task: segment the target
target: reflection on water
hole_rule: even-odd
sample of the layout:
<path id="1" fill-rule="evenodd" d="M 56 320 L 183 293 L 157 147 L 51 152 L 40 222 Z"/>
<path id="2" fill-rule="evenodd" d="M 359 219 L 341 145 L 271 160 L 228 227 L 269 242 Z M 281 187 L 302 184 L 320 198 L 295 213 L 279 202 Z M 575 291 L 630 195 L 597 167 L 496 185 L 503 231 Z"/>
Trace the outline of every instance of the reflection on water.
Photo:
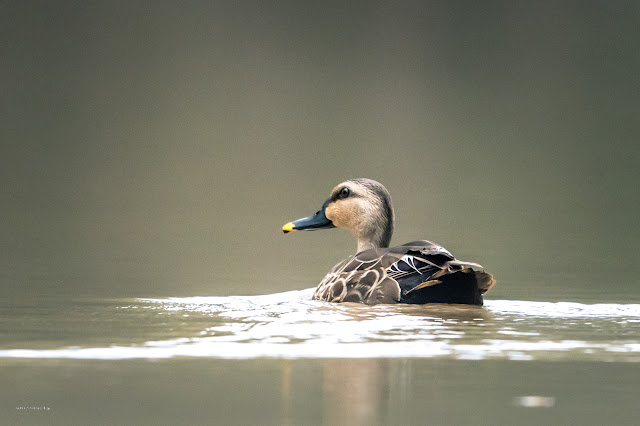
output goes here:
<path id="1" fill-rule="evenodd" d="M 276 357 L 281 358 L 342 358 L 439 357 L 462 359 L 640 361 L 640 304 L 591 304 L 488 300 L 484 308 L 458 305 L 381 305 L 372 307 L 358 304 L 330 304 L 310 300 L 312 289 L 259 296 L 206 297 L 150 299 L 105 303 L 74 311 L 75 315 L 88 315 L 97 323 L 90 340 L 86 335 L 86 321 L 79 317 L 73 320 L 83 322 L 82 336 L 66 329 L 66 338 L 34 346 L 33 339 L 25 344 L 15 343 L 0 351 L 0 357 L 101 359 L 164 358 L 179 356 L 230 358 Z M 51 330 L 40 330 L 43 335 L 61 333 L 54 317 L 52 322 L 37 325 Z M 129 324 L 148 325 L 141 328 Z M 108 325 L 115 322 L 110 332 Z"/>
<path id="2" fill-rule="evenodd" d="M 554 397 L 536 396 L 530 395 L 532 396 L 525 396 L 515 397 L 513 400 L 514 405 L 518 406 L 527 407 L 545 407 L 550 408 L 554 406 L 556 401 Z"/>
<path id="3" fill-rule="evenodd" d="M 366 359 L 355 359 L 343 360 L 327 359 L 323 365 L 324 418 L 327 424 L 374 424 L 376 419 L 387 417 L 383 411 L 384 407 L 385 396 L 389 394 L 388 361 L 383 359 L 376 359 L 369 363 Z M 371 401 L 377 401 L 373 405 Z"/>
<path id="4" fill-rule="evenodd" d="M 249 360 L 194 358 L 143 360 L 0 359 L 0 413 L 4 424 L 130 424 L 317 425 L 399 424 L 408 425 L 514 425 L 569 424 L 592 425 L 636 425 L 639 413 L 637 401 L 638 369 L 631 363 L 534 361 L 523 362 L 495 359 L 480 362 L 442 358 L 276 359 L 257 358 Z M 24 407 L 49 407 L 49 411 L 15 410 Z"/>

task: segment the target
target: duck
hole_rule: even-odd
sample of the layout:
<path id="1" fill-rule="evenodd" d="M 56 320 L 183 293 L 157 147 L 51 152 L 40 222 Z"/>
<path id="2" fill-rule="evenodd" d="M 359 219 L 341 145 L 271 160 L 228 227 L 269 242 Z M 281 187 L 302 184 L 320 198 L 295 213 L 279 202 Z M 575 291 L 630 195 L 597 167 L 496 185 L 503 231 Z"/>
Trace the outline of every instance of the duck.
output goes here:
<path id="1" fill-rule="evenodd" d="M 389 247 L 394 228 L 394 212 L 390 194 L 382 184 L 372 179 L 358 178 L 345 181 L 334 187 L 329 197 L 315 214 L 286 223 L 282 228 L 285 234 L 294 231 L 311 231 L 335 228 L 342 228 L 351 232 L 357 239 L 357 249 L 355 254 L 341 261 L 331 269 L 317 286 L 311 299 L 328 302 L 355 302 L 369 305 L 384 304 L 426 304 L 433 303 L 483 305 L 483 295 L 495 285 L 495 278 L 476 263 L 457 260 L 448 250 L 436 243 L 426 240 L 413 241 L 399 246 Z"/>

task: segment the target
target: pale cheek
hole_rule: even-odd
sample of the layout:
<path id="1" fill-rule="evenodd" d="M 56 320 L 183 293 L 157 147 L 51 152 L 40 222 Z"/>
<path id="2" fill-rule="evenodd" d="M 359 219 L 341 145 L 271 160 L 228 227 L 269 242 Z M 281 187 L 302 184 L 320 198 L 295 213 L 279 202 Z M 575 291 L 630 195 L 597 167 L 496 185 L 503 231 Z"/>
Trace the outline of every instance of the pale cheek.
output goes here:
<path id="1" fill-rule="evenodd" d="M 343 201 L 338 204 L 334 204 L 330 206 L 325 210 L 325 214 L 330 221 L 339 228 L 354 230 L 354 228 L 358 221 L 358 206 L 352 201 Z"/>
<path id="2" fill-rule="evenodd" d="M 334 225 L 338 227 L 343 227 L 343 222 L 342 224 L 336 208 L 332 206 L 330 206 L 325 210 L 325 214 L 328 219 L 331 220 Z"/>
<path id="3" fill-rule="evenodd" d="M 335 210 L 332 205 L 330 205 L 326 208 L 325 212 L 325 216 L 335 224 Z"/>
<path id="4" fill-rule="evenodd" d="M 348 215 L 345 215 L 343 209 L 339 208 L 334 205 L 327 207 L 325 213 L 326 217 L 333 222 L 334 225 L 341 228 L 349 228 Z"/>

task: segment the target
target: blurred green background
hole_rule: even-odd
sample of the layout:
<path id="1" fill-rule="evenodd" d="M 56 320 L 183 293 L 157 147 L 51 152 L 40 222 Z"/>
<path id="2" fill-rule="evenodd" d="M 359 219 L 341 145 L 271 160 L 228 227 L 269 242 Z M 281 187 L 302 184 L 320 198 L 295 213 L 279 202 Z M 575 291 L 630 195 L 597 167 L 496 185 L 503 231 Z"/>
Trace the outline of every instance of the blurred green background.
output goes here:
<path id="1" fill-rule="evenodd" d="M 425 238 L 441 243 L 459 258 L 482 263 L 499 281 L 489 297 L 540 300 L 637 301 L 639 233 L 640 36 L 640 3 L 633 1 L 504 2 L 278 2 L 4 1 L 0 3 L 0 92 L 0 282 L 2 294 L 10 298 L 44 295 L 104 297 L 257 294 L 313 287 L 330 267 L 355 249 L 351 236 L 340 230 L 282 235 L 281 224 L 317 211 L 335 184 L 350 177 L 367 177 L 382 181 L 392 194 L 397 218 L 395 244 Z"/>

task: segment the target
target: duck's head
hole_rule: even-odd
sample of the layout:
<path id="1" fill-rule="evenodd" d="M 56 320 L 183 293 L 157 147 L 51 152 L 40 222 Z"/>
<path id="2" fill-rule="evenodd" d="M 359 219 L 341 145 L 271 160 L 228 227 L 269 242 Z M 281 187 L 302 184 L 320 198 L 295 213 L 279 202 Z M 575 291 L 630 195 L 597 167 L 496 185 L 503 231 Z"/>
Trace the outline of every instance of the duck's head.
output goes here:
<path id="1" fill-rule="evenodd" d="M 371 179 L 361 178 L 346 181 L 338 185 L 333 189 L 329 198 L 325 201 L 320 210 L 313 215 L 287 223 L 282 228 L 285 233 L 292 231 L 325 229 L 337 227 L 346 229 L 353 233 L 358 240 L 358 252 L 368 249 L 389 246 L 393 231 L 394 215 L 390 195 L 383 185 Z"/>

